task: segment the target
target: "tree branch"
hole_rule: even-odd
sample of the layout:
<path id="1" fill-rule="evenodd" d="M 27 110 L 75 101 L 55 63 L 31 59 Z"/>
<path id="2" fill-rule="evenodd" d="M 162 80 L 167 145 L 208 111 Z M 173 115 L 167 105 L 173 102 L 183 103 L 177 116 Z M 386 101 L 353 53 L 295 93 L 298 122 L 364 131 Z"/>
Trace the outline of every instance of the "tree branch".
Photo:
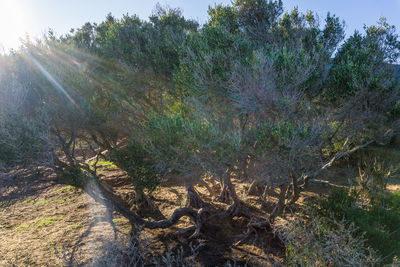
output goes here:
<path id="1" fill-rule="evenodd" d="M 85 188 L 85 191 L 98 202 L 106 206 L 111 209 L 120 213 L 124 216 L 129 220 L 131 224 L 135 224 L 151 229 L 155 229 L 160 228 L 164 229 L 172 226 L 178 222 L 182 217 L 187 216 L 192 219 L 196 222 L 197 215 L 197 211 L 194 209 L 186 207 L 176 209 L 170 217 L 169 219 L 162 220 L 153 222 L 144 220 L 144 219 L 128 208 L 123 205 L 121 200 L 117 199 L 120 198 L 105 188 L 101 183 L 97 183 L 92 180 L 87 185 Z"/>

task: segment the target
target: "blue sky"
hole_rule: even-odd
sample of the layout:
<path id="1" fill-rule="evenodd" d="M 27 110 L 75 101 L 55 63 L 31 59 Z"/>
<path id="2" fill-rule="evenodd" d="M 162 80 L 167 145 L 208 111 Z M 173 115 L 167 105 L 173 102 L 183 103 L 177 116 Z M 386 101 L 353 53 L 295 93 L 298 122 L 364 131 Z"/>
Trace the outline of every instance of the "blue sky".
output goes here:
<path id="1" fill-rule="evenodd" d="M 0 43 L 7 47 L 16 47 L 18 38 L 26 32 L 35 37 L 39 36 L 49 28 L 54 29 L 57 34 L 65 34 L 72 28 L 76 28 L 87 22 L 101 22 L 110 11 L 115 17 L 121 17 L 124 13 L 135 14 L 144 19 L 148 17 L 157 2 L 163 5 L 167 4 L 172 7 L 181 7 L 186 17 L 192 18 L 204 23 L 207 19 L 207 7 L 216 3 L 230 4 L 231 0 L 116 0 L 4 0 L 0 0 Z M 313 10 L 323 19 L 328 11 L 344 19 L 346 23 L 346 31 L 349 36 L 356 29 L 362 29 L 364 24 L 370 25 L 375 23 L 381 15 L 388 18 L 389 23 L 394 24 L 400 31 L 400 0 L 316 0 L 284 0 L 285 9 L 291 9 L 295 6 L 299 7 L 300 11 Z"/>

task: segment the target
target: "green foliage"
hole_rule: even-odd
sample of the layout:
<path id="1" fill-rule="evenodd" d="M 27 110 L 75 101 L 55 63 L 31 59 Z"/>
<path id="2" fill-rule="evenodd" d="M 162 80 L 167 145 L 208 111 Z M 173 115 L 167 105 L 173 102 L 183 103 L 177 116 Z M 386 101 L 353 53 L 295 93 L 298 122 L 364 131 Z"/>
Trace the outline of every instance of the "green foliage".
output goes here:
<path id="1" fill-rule="evenodd" d="M 128 173 L 131 178 L 136 190 L 141 193 L 146 188 L 150 193 L 158 186 L 161 178 L 164 179 L 172 175 L 177 180 L 176 176 L 183 177 L 190 173 L 198 173 L 205 172 L 205 166 L 225 162 L 233 163 L 236 154 L 237 144 L 233 138 L 226 135 L 220 130 L 214 127 L 209 123 L 183 117 L 179 115 L 171 116 L 162 115 L 151 117 L 147 123 L 143 126 L 143 132 L 144 140 L 132 138 L 130 143 L 125 147 L 115 150 L 112 156 L 113 160 L 117 165 Z M 202 165 L 198 164 L 202 158 Z"/>
<path id="2" fill-rule="evenodd" d="M 49 153 L 52 148 L 50 137 L 49 128 L 48 114 L 41 101 L 36 88 L 30 90 L 29 87 L 32 83 L 40 85 L 41 79 L 34 75 L 36 74 L 25 63 L 23 56 L 18 55 L 12 56 L 0 56 L 0 64 L 4 66 L 0 71 L 0 167 L 7 167 L 24 166 L 37 163 L 46 164 L 50 159 Z"/>
<path id="3" fill-rule="evenodd" d="M 198 25 L 197 21 L 187 20 L 183 17 L 180 9 L 164 8 L 158 4 L 150 18 L 150 22 L 141 21 L 137 16 L 130 16 L 126 15 L 121 19 L 115 19 L 110 13 L 107 17 L 106 20 L 98 25 L 87 23 L 81 28 L 72 31 L 73 35 L 68 35 L 64 37 L 75 46 L 87 49 L 100 55 L 107 58 L 121 61 L 132 67 L 144 70 L 150 68 L 156 73 L 161 76 L 170 77 L 179 64 L 179 58 L 178 54 L 185 38 L 186 32 L 196 32 Z"/>
<path id="4" fill-rule="evenodd" d="M 223 132 L 218 126 L 208 122 L 203 122 L 198 120 L 175 115 L 177 116 L 156 116 L 151 119 L 145 131 L 146 136 L 149 140 L 148 149 L 155 158 L 157 165 L 163 173 L 172 171 L 184 175 L 191 170 L 195 171 L 202 167 L 197 160 L 202 159 L 204 165 L 221 162 L 233 162 L 236 154 L 235 151 L 238 147 L 237 141 L 234 136 L 230 136 Z"/>
<path id="5" fill-rule="evenodd" d="M 226 28 L 230 33 L 236 33 L 239 29 L 239 25 L 236 11 L 233 7 L 229 6 L 224 6 L 220 4 L 213 7 L 209 6 L 208 11 L 209 19 L 208 23 L 208 27 L 215 28 L 222 26 Z"/>
<path id="6" fill-rule="evenodd" d="M 310 130 L 299 122 L 295 123 L 289 121 L 283 122 L 279 121 L 274 125 L 265 123 L 260 125 L 254 129 L 254 139 L 257 140 L 257 148 L 262 150 L 269 149 L 280 149 L 284 150 L 289 148 L 288 146 L 294 138 L 306 139 L 311 134 Z"/>
<path id="7" fill-rule="evenodd" d="M 364 90 L 383 93 L 394 90 L 396 86 L 394 78 L 394 68 L 389 65 L 397 60 L 400 50 L 400 41 L 394 27 L 389 25 L 384 18 L 381 18 L 377 26 L 365 27 L 366 34 L 363 35 L 356 31 L 342 46 L 339 50 L 333 61 L 328 81 L 328 89 L 327 93 L 328 98 L 337 101 L 344 98 L 350 98 L 356 96 L 360 91 Z"/>
<path id="8" fill-rule="evenodd" d="M 180 88 L 187 95 L 194 95 L 201 98 L 205 98 L 209 103 L 216 98 L 222 100 L 229 95 L 229 80 L 235 65 L 239 62 L 245 62 L 251 56 L 252 50 L 252 44 L 239 32 L 232 33 L 224 26 L 217 23 L 206 24 L 201 34 L 194 34 L 187 36 L 184 49 L 180 52 L 180 64 L 179 69 L 175 74 L 175 78 Z"/>
<path id="9" fill-rule="evenodd" d="M 319 214 L 326 217 L 333 216 L 337 219 L 344 219 L 355 224 L 358 228 L 357 234 L 360 235 L 364 233 L 364 237 L 368 245 L 379 253 L 385 263 L 391 263 L 394 256 L 400 257 L 400 234 L 399 230 L 400 224 L 400 211 L 398 206 L 400 202 L 400 197 L 398 193 L 394 194 L 388 193 L 384 195 L 377 196 L 375 200 L 370 207 L 359 207 L 357 200 L 357 192 L 343 189 L 333 191 L 328 198 L 318 203 L 319 209 Z"/>
<path id="10" fill-rule="evenodd" d="M 277 23 L 279 17 L 283 11 L 283 3 L 281 0 L 277 1 L 269 0 L 236 0 L 233 4 L 236 10 L 238 18 L 239 24 L 245 31 L 249 36 L 257 45 L 261 45 L 267 41 L 267 37 L 270 29 L 274 27 Z"/>
<path id="11" fill-rule="evenodd" d="M 48 129 L 47 124 L 40 121 L 29 121 L 28 116 L 20 116 L 17 114 L 13 114 L 2 120 L 0 131 L 0 163 L 10 167 L 20 165 L 28 165 L 46 156 L 47 150 L 47 141 L 46 137 Z"/>
<path id="12" fill-rule="evenodd" d="M 78 188 L 84 188 L 87 183 L 89 182 L 87 174 L 80 168 L 76 166 L 68 166 L 63 169 L 58 169 L 57 172 L 58 179 L 60 180 L 60 183 L 64 183 Z"/>
<path id="13" fill-rule="evenodd" d="M 385 148 L 373 147 L 356 153 L 349 159 L 349 163 L 353 165 L 359 170 L 359 174 L 356 178 L 357 185 L 361 187 L 361 192 L 366 195 L 373 200 L 377 195 L 379 196 L 383 192 L 385 192 L 387 184 L 390 178 L 394 176 L 398 170 L 397 162 L 395 157 Z"/>
<path id="14" fill-rule="evenodd" d="M 387 209 L 392 209 L 400 213 L 400 191 L 397 191 L 397 192 L 382 194 L 377 194 L 379 195 L 375 196 L 374 201 L 375 204 L 380 205 L 386 208 Z"/>
<path id="15" fill-rule="evenodd" d="M 154 168 L 154 162 L 149 153 L 145 150 L 141 144 L 132 139 L 130 143 L 126 147 L 119 149 L 114 150 L 112 156 L 112 160 L 122 169 L 127 172 L 131 179 L 131 181 L 135 187 L 135 191 L 139 194 L 143 194 L 145 188 L 150 193 L 155 190 L 159 183 L 159 178 Z"/>

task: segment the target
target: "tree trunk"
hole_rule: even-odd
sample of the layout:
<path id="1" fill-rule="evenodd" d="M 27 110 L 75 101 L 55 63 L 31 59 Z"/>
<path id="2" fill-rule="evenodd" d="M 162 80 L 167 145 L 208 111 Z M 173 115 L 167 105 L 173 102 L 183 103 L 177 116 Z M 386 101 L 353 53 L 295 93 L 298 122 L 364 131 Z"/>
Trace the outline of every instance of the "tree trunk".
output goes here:
<path id="1" fill-rule="evenodd" d="M 207 183 L 208 182 L 206 182 L 202 179 L 200 179 L 200 183 L 205 186 L 209 193 L 209 196 L 212 197 L 213 197 L 214 193 L 211 188 Z"/>
<path id="2" fill-rule="evenodd" d="M 221 178 L 221 188 L 222 188 L 220 193 L 218 197 L 217 196 L 217 201 L 228 204 L 230 203 L 230 199 L 229 188 L 227 183 L 227 179 L 231 179 L 230 178 L 228 174 L 225 174 L 225 176 L 222 180 Z"/>
<path id="3" fill-rule="evenodd" d="M 254 191 L 256 188 L 256 180 L 253 180 L 250 185 L 247 191 L 247 195 L 251 195 L 255 193 Z"/>
<path id="4" fill-rule="evenodd" d="M 192 184 L 188 184 L 184 187 L 186 187 L 187 198 L 186 203 L 186 207 L 189 207 L 197 209 L 204 207 L 204 203 Z"/>
<path id="5" fill-rule="evenodd" d="M 286 192 L 288 188 L 288 183 L 287 185 L 286 183 L 279 186 L 280 192 L 278 199 L 278 201 L 274 209 L 270 215 L 269 220 L 271 224 L 273 223 L 277 216 L 281 215 L 285 207 L 286 193 Z"/>
<path id="6" fill-rule="evenodd" d="M 144 210 L 148 209 L 150 210 L 159 212 L 158 208 L 155 205 L 146 193 L 141 190 L 137 190 L 139 191 L 135 191 L 135 198 L 133 199 L 133 203 L 131 203 L 131 204 L 136 206 L 138 210 Z"/>
<path id="7" fill-rule="evenodd" d="M 291 205 L 295 203 L 299 199 L 300 195 L 300 188 L 298 184 L 298 181 L 296 177 L 292 175 L 292 197 L 289 203 Z"/>
<path id="8" fill-rule="evenodd" d="M 93 178 L 85 187 L 85 191 L 96 201 L 104 205 L 112 210 L 120 213 L 129 220 L 131 225 L 137 225 L 142 226 L 146 228 L 153 229 L 161 228 L 163 229 L 168 228 L 172 226 L 178 222 L 181 217 L 187 216 L 196 222 L 197 216 L 197 211 L 193 209 L 188 207 L 176 209 L 170 217 L 171 218 L 158 221 L 149 221 L 145 220 L 134 212 L 125 206 L 122 199 L 108 190 L 101 184 L 97 183 Z"/>

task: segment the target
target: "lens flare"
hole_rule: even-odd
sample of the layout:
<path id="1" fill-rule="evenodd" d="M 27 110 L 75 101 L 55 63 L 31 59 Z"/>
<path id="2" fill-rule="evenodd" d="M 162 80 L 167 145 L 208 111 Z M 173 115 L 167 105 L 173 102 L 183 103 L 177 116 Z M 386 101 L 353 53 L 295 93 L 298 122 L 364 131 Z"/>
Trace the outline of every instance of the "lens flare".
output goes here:
<path id="1" fill-rule="evenodd" d="M 47 71 L 35 57 L 28 52 L 26 53 L 35 65 L 48 80 L 50 82 L 69 100 L 76 108 L 78 106 L 68 93 L 58 81 Z"/>

